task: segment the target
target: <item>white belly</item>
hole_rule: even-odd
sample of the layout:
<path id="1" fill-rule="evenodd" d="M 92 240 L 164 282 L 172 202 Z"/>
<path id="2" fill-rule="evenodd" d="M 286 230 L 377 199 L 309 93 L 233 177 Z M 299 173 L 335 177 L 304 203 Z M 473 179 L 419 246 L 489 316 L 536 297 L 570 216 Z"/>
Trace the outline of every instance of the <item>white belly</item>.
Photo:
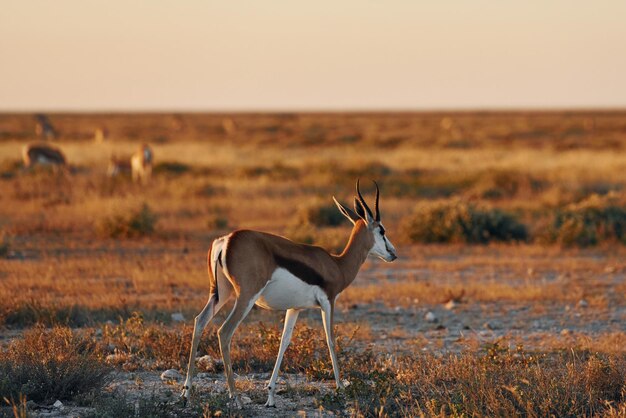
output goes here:
<path id="1" fill-rule="evenodd" d="M 299 309 L 319 307 L 319 301 L 328 297 L 319 286 L 310 285 L 292 274 L 287 270 L 283 268 L 278 268 L 273 273 L 270 280 L 262 292 L 255 304 L 266 309 L 284 310 L 294 308 Z"/>

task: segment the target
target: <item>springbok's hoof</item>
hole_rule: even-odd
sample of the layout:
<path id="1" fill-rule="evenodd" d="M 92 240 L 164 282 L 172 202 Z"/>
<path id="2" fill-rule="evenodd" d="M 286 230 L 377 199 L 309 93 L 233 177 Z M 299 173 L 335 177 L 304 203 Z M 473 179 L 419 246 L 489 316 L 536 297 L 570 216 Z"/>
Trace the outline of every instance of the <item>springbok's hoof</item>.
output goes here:
<path id="1" fill-rule="evenodd" d="M 186 406 L 190 396 L 190 388 L 184 387 L 184 388 L 180 396 L 180 401 L 182 402 L 183 406 Z"/>
<path id="2" fill-rule="evenodd" d="M 243 409 L 243 403 L 239 396 L 234 396 L 236 397 L 231 398 L 229 402 L 233 408 L 240 410 Z"/>

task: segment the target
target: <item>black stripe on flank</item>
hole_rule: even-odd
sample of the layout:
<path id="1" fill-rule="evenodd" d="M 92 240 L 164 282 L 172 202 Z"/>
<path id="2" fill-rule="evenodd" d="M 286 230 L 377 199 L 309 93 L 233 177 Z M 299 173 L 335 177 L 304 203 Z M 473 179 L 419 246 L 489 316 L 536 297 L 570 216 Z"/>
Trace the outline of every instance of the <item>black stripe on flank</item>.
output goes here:
<path id="1" fill-rule="evenodd" d="M 288 270 L 292 274 L 310 285 L 315 285 L 323 289 L 324 289 L 325 281 L 323 277 L 319 273 L 309 266 L 299 261 L 283 257 L 279 255 L 273 255 L 277 266 Z"/>

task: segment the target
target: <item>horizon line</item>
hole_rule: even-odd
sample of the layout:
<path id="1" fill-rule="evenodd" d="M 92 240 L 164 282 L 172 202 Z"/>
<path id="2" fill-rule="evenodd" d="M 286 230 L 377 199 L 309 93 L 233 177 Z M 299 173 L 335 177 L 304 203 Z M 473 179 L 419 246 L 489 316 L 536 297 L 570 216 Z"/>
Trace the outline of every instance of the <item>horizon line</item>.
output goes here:
<path id="1" fill-rule="evenodd" d="M 464 107 L 420 107 L 410 108 L 400 107 L 396 108 L 388 107 L 318 108 L 312 107 L 284 108 L 280 107 L 260 108 L 176 108 L 90 108 L 86 109 L 66 108 L 20 108 L 14 109 L 0 108 L 0 114 L 35 114 L 39 113 L 58 114 L 179 114 L 200 114 L 204 113 L 217 114 L 276 114 L 285 113 L 318 114 L 343 113 L 350 114 L 385 113 L 526 113 L 545 112 L 549 113 L 586 112 L 600 112 L 613 113 L 626 111 L 626 105 L 621 106 L 532 106 Z"/>

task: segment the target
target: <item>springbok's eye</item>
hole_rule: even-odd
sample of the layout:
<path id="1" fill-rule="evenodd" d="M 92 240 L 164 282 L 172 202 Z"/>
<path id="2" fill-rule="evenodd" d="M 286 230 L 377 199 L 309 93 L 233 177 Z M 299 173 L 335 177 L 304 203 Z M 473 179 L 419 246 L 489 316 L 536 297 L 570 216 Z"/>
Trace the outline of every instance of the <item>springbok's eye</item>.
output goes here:
<path id="1" fill-rule="evenodd" d="M 379 229 L 379 231 L 382 237 L 383 235 L 384 237 L 385 232 L 384 228 L 381 226 Z"/>

